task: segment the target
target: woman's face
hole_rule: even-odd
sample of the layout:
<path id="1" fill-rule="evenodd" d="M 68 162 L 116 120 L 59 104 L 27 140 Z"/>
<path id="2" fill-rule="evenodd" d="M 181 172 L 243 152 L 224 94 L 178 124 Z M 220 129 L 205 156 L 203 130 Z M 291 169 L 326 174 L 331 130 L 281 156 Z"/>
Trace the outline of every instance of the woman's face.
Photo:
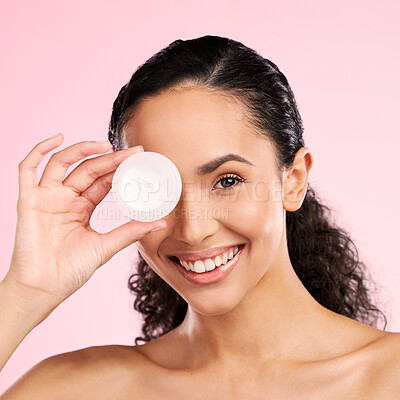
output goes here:
<path id="1" fill-rule="evenodd" d="M 157 152 L 169 158 L 179 170 L 183 184 L 182 195 L 175 209 L 166 217 L 167 227 L 162 230 L 150 233 L 136 243 L 138 250 L 148 265 L 198 312 L 205 315 L 218 315 L 231 310 L 257 285 L 269 269 L 279 259 L 285 224 L 280 178 L 275 168 L 276 157 L 273 147 L 267 140 L 255 135 L 250 124 L 246 120 L 243 106 L 231 98 L 199 88 L 175 88 L 141 103 L 131 119 L 123 128 L 128 147 L 142 145 L 145 151 Z M 241 244 L 245 246 L 234 269 L 222 280 L 216 283 L 201 285 L 189 281 L 179 272 L 178 267 L 168 256 L 174 253 L 187 252 L 199 252 L 221 246 L 233 246 Z M 196 168 L 226 154 L 235 154 L 251 162 L 227 161 L 214 170 L 200 175 Z"/>

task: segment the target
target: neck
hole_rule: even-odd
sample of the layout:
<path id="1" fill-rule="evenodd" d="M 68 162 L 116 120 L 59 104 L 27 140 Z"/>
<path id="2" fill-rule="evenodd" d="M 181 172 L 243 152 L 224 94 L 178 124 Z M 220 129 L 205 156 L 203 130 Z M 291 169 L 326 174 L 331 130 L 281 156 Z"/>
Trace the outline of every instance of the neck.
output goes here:
<path id="1" fill-rule="evenodd" d="M 338 318 L 343 325 L 348 324 L 351 320 L 330 311 L 318 303 L 305 288 L 297 276 L 290 262 L 285 240 L 281 242 L 282 249 L 277 253 L 282 255 L 270 267 L 259 282 L 235 308 L 221 315 L 211 316 L 202 315 L 189 306 L 184 320 L 177 330 L 180 342 L 186 343 L 187 358 L 198 364 L 204 365 L 214 362 L 228 365 L 233 363 L 242 365 L 247 361 L 251 364 L 279 360 L 298 362 L 305 360 L 317 359 L 322 356 L 321 349 L 327 349 L 327 341 L 338 328 Z M 338 351 L 340 340 L 330 346 L 328 352 Z M 343 336 L 344 329 L 339 330 Z"/>

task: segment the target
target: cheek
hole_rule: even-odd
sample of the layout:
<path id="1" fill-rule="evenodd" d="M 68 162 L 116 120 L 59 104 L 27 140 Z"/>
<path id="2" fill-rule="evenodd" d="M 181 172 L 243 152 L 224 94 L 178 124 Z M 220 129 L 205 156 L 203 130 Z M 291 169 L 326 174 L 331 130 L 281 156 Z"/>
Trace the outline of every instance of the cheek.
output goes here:
<path id="1" fill-rule="evenodd" d="M 144 260 L 153 271 L 162 279 L 167 282 L 170 281 L 164 273 L 162 266 L 160 270 L 160 262 L 157 255 L 158 243 L 156 246 L 153 241 L 148 238 L 144 238 L 136 242 L 136 246 L 140 255 L 141 255 Z"/>
<path id="2" fill-rule="evenodd" d="M 156 243 L 154 239 L 150 238 L 151 234 L 148 234 L 148 235 L 140 240 L 138 240 L 135 244 L 140 254 L 151 267 L 155 264 L 153 263 L 158 261 L 155 259 L 159 256 L 157 256 L 158 243 Z"/>
<path id="3" fill-rule="evenodd" d="M 231 195 L 229 199 L 224 200 L 220 200 L 221 208 L 225 208 L 226 212 L 224 216 L 226 218 L 224 222 L 229 228 L 239 233 L 253 242 L 268 240 L 274 242 L 276 238 L 280 239 L 283 233 L 284 211 L 279 192 L 275 190 L 275 182 L 270 183 L 260 182 L 245 183 L 237 192 Z"/>

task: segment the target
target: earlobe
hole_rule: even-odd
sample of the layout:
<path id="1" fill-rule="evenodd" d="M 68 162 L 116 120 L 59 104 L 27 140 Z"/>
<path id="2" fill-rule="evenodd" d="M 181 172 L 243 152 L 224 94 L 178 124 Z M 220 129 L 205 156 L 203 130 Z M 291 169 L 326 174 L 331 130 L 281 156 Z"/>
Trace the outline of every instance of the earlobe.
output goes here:
<path id="1" fill-rule="evenodd" d="M 303 147 L 297 151 L 297 152 L 292 165 L 286 174 L 284 182 L 284 194 L 282 203 L 285 210 L 292 212 L 296 211 L 301 207 L 307 191 L 308 183 L 308 176 L 313 164 L 313 157 L 310 151 L 307 147 Z"/>

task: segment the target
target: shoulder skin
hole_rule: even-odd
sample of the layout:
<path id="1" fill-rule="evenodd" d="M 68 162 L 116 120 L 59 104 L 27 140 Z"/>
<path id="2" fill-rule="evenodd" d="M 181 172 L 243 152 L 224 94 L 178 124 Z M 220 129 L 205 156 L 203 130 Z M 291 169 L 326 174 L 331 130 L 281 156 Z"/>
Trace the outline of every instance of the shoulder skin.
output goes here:
<path id="1" fill-rule="evenodd" d="M 95 346 L 56 355 L 46 358 L 31 368 L 15 382 L 0 396 L 0 400 L 75 400 L 80 398 L 85 399 L 108 400 L 113 398 L 124 399 L 130 388 L 140 387 L 138 373 L 143 357 L 133 346 L 111 345 L 105 346 Z"/>

